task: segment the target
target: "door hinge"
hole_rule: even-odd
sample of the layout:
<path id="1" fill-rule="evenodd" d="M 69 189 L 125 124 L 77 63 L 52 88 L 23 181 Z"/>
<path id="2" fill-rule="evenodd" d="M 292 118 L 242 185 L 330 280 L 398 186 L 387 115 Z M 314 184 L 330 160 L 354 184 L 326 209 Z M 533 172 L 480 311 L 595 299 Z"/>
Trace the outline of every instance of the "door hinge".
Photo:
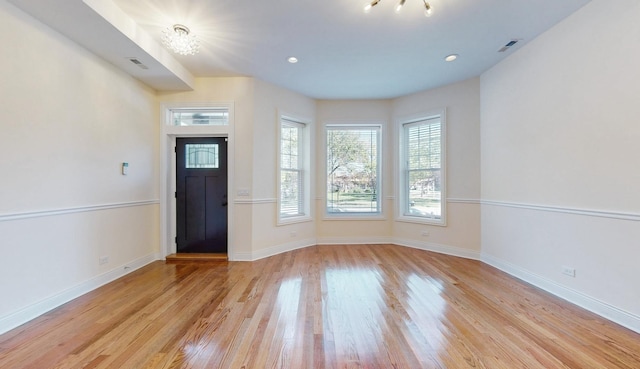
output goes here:
<path id="1" fill-rule="evenodd" d="M 174 146 L 174 153 L 177 153 L 177 146 Z"/>
<path id="2" fill-rule="evenodd" d="M 174 192 L 174 197 L 177 198 L 177 192 L 178 191 Z"/>
<path id="3" fill-rule="evenodd" d="M 177 236 L 174 238 L 174 242 L 177 244 L 178 243 Z"/>

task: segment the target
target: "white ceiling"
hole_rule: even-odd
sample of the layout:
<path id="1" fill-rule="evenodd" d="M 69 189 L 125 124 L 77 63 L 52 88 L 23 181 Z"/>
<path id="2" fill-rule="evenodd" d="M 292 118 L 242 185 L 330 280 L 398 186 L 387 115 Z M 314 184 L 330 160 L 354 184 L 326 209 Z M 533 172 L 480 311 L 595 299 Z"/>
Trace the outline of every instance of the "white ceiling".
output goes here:
<path id="1" fill-rule="evenodd" d="M 397 0 L 383 0 L 366 15 L 362 9 L 367 0 L 283 0 L 261 1 L 251 0 L 8 0 L 60 32 L 161 91 L 186 89 L 193 84 L 193 77 L 252 76 L 314 98 L 329 99 L 391 98 L 477 76 L 591 0 L 429 0 L 435 12 L 428 18 L 424 16 L 422 0 L 407 0 L 399 15 L 393 11 Z M 176 23 L 187 25 L 201 42 L 201 52 L 194 56 L 171 55 L 158 45 L 162 29 Z M 150 69 L 142 70 L 126 60 L 129 55 L 139 58 Z M 498 53 L 500 48 L 512 39 L 522 40 L 506 52 Z M 447 63 L 443 57 L 453 53 L 461 55 L 455 62 Z M 287 63 L 288 56 L 296 56 L 300 61 L 296 64 Z"/>

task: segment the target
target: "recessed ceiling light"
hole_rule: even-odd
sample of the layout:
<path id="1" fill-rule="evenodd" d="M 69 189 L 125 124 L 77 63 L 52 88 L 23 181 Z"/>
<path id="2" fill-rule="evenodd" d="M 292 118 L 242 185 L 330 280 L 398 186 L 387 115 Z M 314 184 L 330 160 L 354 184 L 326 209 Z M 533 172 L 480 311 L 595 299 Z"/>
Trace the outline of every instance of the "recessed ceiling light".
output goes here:
<path id="1" fill-rule="evenodd" d="M 458 57 L 458 55 L 456 54 L 451 54 L 447 56 L 443 59 L 446 60 L 444 61 L 451 62 L 457 59 Z"/>
<path id="2" fill-rule="evenodd" d="M 293 64 L 298 62 L 298 59 L 297 58 L 292 56 L 293 57 L 290 57 L 287 59 L 289 63 L 292 63 Z"/>

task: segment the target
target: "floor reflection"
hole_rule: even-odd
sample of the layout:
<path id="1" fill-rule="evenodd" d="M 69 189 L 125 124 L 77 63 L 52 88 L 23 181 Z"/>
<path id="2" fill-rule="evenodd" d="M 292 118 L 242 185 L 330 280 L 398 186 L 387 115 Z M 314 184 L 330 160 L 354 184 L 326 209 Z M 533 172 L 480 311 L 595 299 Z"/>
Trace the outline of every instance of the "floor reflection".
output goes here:
<path id="1" fill-rule="evenodd" d="M 283 281 L 279 289 L 276 304 L 279 315 L 277 319 L 283 340 L 293 340 L 295 337 L 296 329 L 296 325 L 298 321 L 298 312 L 300 304 L 301 283 L 303 279 L 299 278 L 294 278 Z"/>
<path id="2" fill-rule="evenodd" d="M 383 349 L 383 315 L 381 309 L 383 305 L 383 291 L 380 281 L 381 275 L 373 269 L 329 269 L 325 271 L 326 287 L 323 300 L 324 324 L 324 331 L 326 339 L 333 340 L 337 356 L 342 357 L 348 361 L 365 360 L 368 354 L 375 354 Z"/>
<path id="3" fill-rule="evenodd" d="M 405 322 L 411 325 L 415 325 L 428 343 L 427 350 L 437 352 L 447 348 L 443 344 L 444 338 L 447 334 L 448 330 L 444 324 L 444 315 L 446 308 L 446 301 L 441 295 L 444 287 L 441 281 L 428 277 L 411 274 L 406 281 L 408 292 L 408 296 L 406 303 L 408 310 L 412 311 L 410 319 Z"/>

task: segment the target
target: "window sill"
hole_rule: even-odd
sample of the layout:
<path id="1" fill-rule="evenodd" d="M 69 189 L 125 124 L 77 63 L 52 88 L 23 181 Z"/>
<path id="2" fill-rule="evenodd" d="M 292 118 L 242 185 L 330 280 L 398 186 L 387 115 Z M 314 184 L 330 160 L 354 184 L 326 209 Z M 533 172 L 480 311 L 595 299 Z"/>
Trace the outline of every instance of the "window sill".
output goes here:
<path id="1" fill-rule="evenodd" d="M 302 216 L 299 216 L 282 218 L 278 218 L 277 222 L 277 226 L 282 226 L 299 223 L 309 222 L 313 221 L 313 217 L 306 215 Z"/>
<path id="2" fill-rule="evenodd" d="M 402 215 L 397 217 L 396 221 L 400 222 L 411 223 L 421 224 L 446 227 L 446 219 L 436 219 L 420 217 Z"/>
<path id="3" fill-rule="evenodd" d="M 383 221 L 388 219 L 381 213 L 325 213 L 322 220 L 329 221 L 335 221 L 333 220 L 340 221 L 346 220 L 365 221 Z"/>

